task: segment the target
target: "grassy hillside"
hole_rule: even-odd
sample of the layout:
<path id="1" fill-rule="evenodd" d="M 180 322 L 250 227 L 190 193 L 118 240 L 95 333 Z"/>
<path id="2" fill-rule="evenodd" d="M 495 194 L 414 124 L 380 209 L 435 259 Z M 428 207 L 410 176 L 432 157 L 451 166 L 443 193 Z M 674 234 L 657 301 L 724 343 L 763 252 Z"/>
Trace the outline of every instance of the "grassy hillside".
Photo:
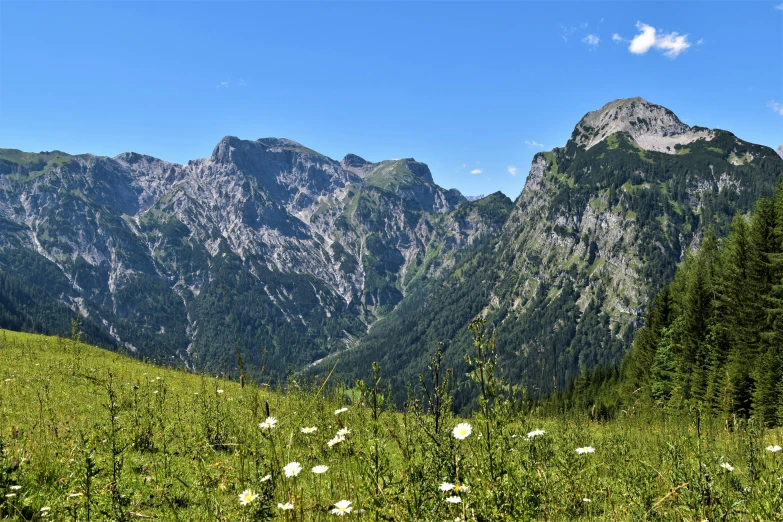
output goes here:
<path id="1" fill-rule="evenodd" d="M 503 385 L 493 379 L 493 343 L 480 336 L 471 360 L 475 386 L 485 389 L 479 412 L 466 420 L 450 415 L 449 373 L 433 359 L 428 382 L 429 395 L 408 402 L 403 413 L 386 410 L 384 377 L 351 390 L 289 381 L 287 390 L 276 390 L 159 368 L 107 351 L 62 339 L 0 330 L 0 519 L 23 520 L 327 520 L 335 517 L 343 500 L 351 502 L 349 517 L 364 520 L 780 520 L 783 507 L 783 452 L 766 451 L 766 446 L 783 444 L 783 433 L 756 426 L 691 419 L 685 412 L 651 413 L 629 409 L 620 420 L 602 423 L 578 416 L 545 418 L 527 409 L 527 403 L 502 395 Z M 454 428 L 468 422 L 472 432 L 462 440 L 454 436 Z M 294 461 L 303 468 L 296 476 L 286 477 L 285 469 Z M 247 490 L 257 496 L 244 506 L 239 497 Z M 324 473 L 313 473 L 314 466 L 328 466 Z"/>

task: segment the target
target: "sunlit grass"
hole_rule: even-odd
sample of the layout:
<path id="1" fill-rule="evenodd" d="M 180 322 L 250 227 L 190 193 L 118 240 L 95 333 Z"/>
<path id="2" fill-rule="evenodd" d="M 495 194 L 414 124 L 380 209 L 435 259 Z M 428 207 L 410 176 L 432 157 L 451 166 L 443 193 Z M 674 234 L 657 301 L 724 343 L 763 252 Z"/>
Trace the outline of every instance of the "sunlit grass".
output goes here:
<path id="1" fill-rule="evenodd" d="M 500 398 L 472 418 L 456 418 L 431 398 L 410 401 L 403 413 L 387 409 L 382 368 L 377 381 L 359 386 L 350 395 L 338 386 L 289 382 L 287 390 L 274 390 L 160 368 L 68 340 L 0 331 L 0 518 L 23 520 L 143 520 L 146 516 L 161 520 L 336 520 L 338 516 L 363 520 L 780 520 L 783 507 L 782 433 L 741 424 L 729 425 L 708 418 L 658 412 L 632 412 L 604 425 L 576 416 L 549 418 L 517 411 L 513 403 Z"/>

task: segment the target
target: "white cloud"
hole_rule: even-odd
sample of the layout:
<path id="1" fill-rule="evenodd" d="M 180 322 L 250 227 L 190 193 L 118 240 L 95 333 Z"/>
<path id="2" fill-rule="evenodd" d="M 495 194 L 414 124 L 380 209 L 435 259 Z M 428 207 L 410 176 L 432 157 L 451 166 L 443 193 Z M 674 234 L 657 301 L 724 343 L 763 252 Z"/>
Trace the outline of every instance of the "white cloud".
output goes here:
<path id="1" fill-rule="evenodd" d="M 637 29 L 642 31 L 640 34 L 633 38 L 629 47 L 630 52 L 636 54 L 641 54 L 645 53 L 655 44 L 656 38 L 656 30 L 654 27 L 637 22 Z"/>
<path id="2" fill-rule="evenodd" d="M 783 3 L 779 4 L 774 6 L 775 9 L 783 11 Z"/>
<path id="3" fill-rule="evenodd" d="M 560 25 L 561 31 L 561 36 L 563 40 L 567 42 L 570 37 L 575 33 L 576 29 L 575 27 L 571 26 L 565 27 L 567 26 Z"/>
<path id="4" fill-rule="evenodd" d="M 507 171 L 510 175 L 515 176 L 517 173 L 517 167 L 513 165 L 509 165 L 507 168 Z"/>
<path id="5" fill-rule="evenodd" d="M 656 39 L 656 48 L 665 50 L 664 55 L 670 58 L 674 58 L 679 55 L 683 51 L 687 49 L 692 45 L 687 40 L 687 35 L 679 35 L 676 33 L 672 33 Z"/>
<path id="6" fill-rule="evenodd" d="M 536 140 L 526 140 L 525 143 L 527 145 L 530 147 L 543 148 L 544 148 L 544 145 L 535 141 Z"/>
<path id="7" fill-rule="evenodd" d="M 660 33 L 653 27 L 638 21 L 636 27 L 641 32 L 632 39 L 629 47 L 629 51 L 634 54 L 644 54 L 652 48 L 660 50 L 668 57 L 674 59 L 683 51 L 689 48 L 692 44 L 687 40 L 688 35 L 680 35 L 676 32 L 666 34 Z"/>
<path id="8" fill-rule="evenodd" d="M 614 33 L 612 35 L 612 41 L 617 43 L 625 41 L 626 40 L 619 35 L 620 34 Z"/>
<path id="9" fill-rule="evenodd" d="M 582 42 L 594 48 L 598 46 L 599 44 L 600 38 L 597 36 L 593 34 L 589 34 L 583 38 Z"/>
<path id="10" fill-rule="evenodd" d="M 781 115 L 783 115 L 783 103 L 780 103 L 775 101 L 771 101 L 766 105 L 770 108 L 775 112 Z"/>
<path id="11" fill-rule="evenodd" d="M 474 169 L 472 170 L 471 170 L 470 174 L 475 175 L 481 174 L 483 171 L 480 169 Z"/>
<path id="12" fill-rule="evenodd" d="M 247 82 L 241 79 L 239 79 L 239 80 L 235 82 L 231 80 L 224 81 L 220 82 L 217 86 L 219 88 L 228 88 L 232 86 L 245 87 L 247 86 Z"/>

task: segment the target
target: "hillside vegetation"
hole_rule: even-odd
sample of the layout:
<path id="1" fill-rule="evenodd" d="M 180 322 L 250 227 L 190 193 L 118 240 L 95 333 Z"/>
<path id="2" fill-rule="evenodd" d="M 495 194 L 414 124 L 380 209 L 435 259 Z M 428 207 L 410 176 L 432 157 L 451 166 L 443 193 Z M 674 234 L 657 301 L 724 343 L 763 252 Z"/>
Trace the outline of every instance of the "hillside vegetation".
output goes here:
<path id="1" fill-rule="evenodd" d="M 783 255 L 783 184 L 774 198 L 760 198 L 751 216 L 735 216 L 727 236 L 719 238 L 709 229 L 698 252 L 690 255 L 678 269 L 673 281 L 661 290 L 645 319 L 645 325 L 636 336 L 633 347 L 619 369 L 588 371 L 573 382 L 563 396 L 554 396 L 551 401 L 563 407 L 590 407 L 596 403 L 610 415 L 640 397 L 662 409 L 697 409 L 723 418 L 727 423 L 732 419 L 753 417 L 757 422 L 769 426 L 783 426 Z"/>
<path id="2" fill-rule="evenodd" d="M 609 423 L 574 414 L 545 418 L 528 403 L 515 397 L 497 378 L 494 343 L 479 320 L 471 325 L 474 343 L 467 363 L 479 400 L 477 412 L 467 419 L 451 415 L 450 383 L 454 375 L 440 365 L 439 351 L 402 411 L 387 409 L 389 392 L 382 368 L 374 368 L 374 379 L 347 389 L 321 382 L 302 384 L 289 378 L 286 389 L 246 384 L 158 367 L 70 340 L 0 330 L 0 518 L 14 520 L 330 520 L 342 514 L 357 520 L 509 520 L 778 520 L 783 509 L 783 453 L 774 449 L 783 442 L 783 433 L 749 422 L 697 417 L 678 410 L 648 410 L 631 407 Z"/>

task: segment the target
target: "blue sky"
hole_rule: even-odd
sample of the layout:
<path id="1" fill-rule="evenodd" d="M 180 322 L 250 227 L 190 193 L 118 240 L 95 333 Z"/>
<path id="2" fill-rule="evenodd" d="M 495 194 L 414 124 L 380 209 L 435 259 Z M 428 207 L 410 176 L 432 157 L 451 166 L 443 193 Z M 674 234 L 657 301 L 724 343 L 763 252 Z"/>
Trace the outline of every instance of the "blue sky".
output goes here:
<path id="1" fill-rule="evenodd" d="M 716 2 L 330 3 L 128 2 L 82 3 L 0 2 L 0 146 L 32 151 L 54 150 L 112 155 L 131 150 L 178 162 L 208 156 L 224 134 L 249 139 L 286 136 L 334 158 L 353 152 L 372 161 L 411 156 L 430 165 L 437 183 L 473 195 L 501 190 L 514 199 L 520 192 L 534 152 L 563 145 L 581 116 L 615 98 L 640 96 L 671 109 L 689 124 L 729 129 L 743 139 L 776 147 L 783 142 L 783 3 L 777 2 Z"/>

